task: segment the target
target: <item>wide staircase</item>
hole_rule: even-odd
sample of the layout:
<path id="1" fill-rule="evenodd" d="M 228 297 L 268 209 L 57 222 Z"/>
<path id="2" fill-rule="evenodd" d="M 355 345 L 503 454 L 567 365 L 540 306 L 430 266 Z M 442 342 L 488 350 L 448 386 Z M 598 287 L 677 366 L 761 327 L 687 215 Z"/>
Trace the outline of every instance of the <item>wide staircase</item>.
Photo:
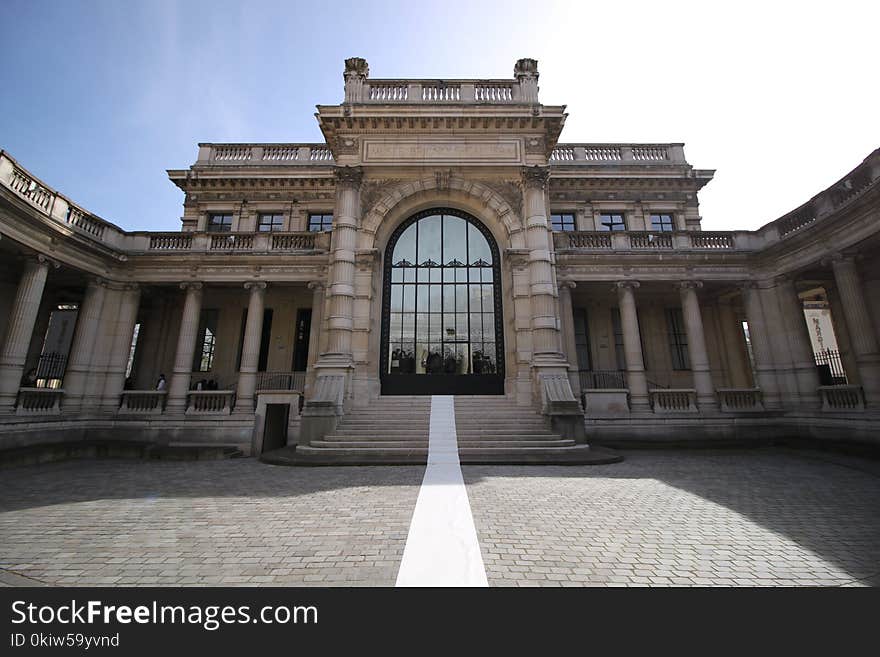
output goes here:
<path id="1" fill-rule="evenodd" d="M 290 447 L 263 455 L 263 461 L 281 464 L 314 465 L 423 464 L 427 462 L 431 405 L 431 396 L 390 396 L 377 398 L 367 407 L 352 409 L 341 419 L 334 432 L 306 446 Z M 515 401 L 502 396 L 456 396 L 454 401 L 456 429 L 460 461 L 469 464 L 577 464 L 608 463 L 621 460 L 614 452 L 576 443 L 573 439 L 553 433 L 546 419 L 529 408 L 517 405 Z"/>

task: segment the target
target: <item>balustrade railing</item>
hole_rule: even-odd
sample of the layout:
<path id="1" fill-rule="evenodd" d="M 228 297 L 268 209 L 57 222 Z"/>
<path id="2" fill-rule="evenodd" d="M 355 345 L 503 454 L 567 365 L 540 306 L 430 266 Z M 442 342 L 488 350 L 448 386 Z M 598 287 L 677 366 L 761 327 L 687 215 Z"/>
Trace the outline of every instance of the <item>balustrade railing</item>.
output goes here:
<path id="1" fill-rule="evenodd" d="M 333 163 L 332 153 L 326 144 L 301 144 L 297 143 L 283 144 L 242 144 L 200 144 L 198 164 L 261 165 L 306 165 L 320 163 Z"/>
<path id="2" fill-rule="evenodd" d="M 149 236 L 149 250 L 169 251 L 190 250 L 192 247 L 193 238 L 192 234 L 184 233 L 172 233 L 168 234 L 153 234 Z"/>
<path id="3" fill-rule="evenodd" d="M 656 233 L 646 232 L 629 232 L 628 235 L 630 243 L 630 248 L 637 249 L 669 249 L 673 248 L 672 234 L 667 232 Z"/>
<path id="4" fill-rule="evenodd" d="M 687 164 L 684 155 L 682 144 L 572 144 L 562 143 L 557 145 L 551 153 L 550 164 L 580 164 L 584 165 L 609 164 L 652 165 L 661 164 Z"/>
<path id="5" fill-rule="evenodd" d="M 64 390 L 59 388 L 34 388 L 24 387 L 19 389 L 16 406 L 16 414 L 23 415 L 47 415 L 60 414 L 61 410 L 61 401 L 63 396 Z"/>
<path id="6" fill-rule="evenodd" d="M 689 233 L 692 248 L 701 249 L 724 250 L 735 248 L 734 242 L 732 234 L 727 233 L 696 231 Z"/>
<path id="7" fill-rule="evenodd" d="M 221 234 L 210 234 L 209 249 L 213 251 L 222 250 L 252 250 L 254 245 L 254 234 L 250 233 L 225 233 Z"/>
<path id="8" fill-rule="evenodd" d="M 865 402 L 864 393 L 862 387 L 857 385 L 837 385 L 835 386 L 820 386 L 818 389 L 822 402 L 822 410 L 831 412 L 850 411 L 860 411 L 865 409 Z"/>
<path id="9" fill-rule="evenodd" d="M 716 390 L 717 397 L 722 411 L 731 412 L 755 412 L 764 410 L 762 394 L 761 390 L 757 388 L 725 388 Z"/>
<path id="10" fill-rule="evenodd" d="M 848 381 L 839 350 L 825 349 L 814 353 L 814 357 L 816 364 L 819 368 L 820 381 L 822 385 L 846 385 Z"/>
<path id="11" fill-rule="evenodd" d="M 271 250 L 276 251 L 307 250 L 316 249 L 315 242 L 316 233 L 312 232 L 306 233 L 272 234 L 271 241 Z"/>
<path id="12" fill-rule="evenodd" d="M 736 233 L 705 233 L 697 231 L 652 232 L 648 231 L 620 231 L 616 232 L 600 231 L 556 231 L 554 235 L 554 243 L 557 250 L 573 249 L 578 250 L 703 250 L 719 251 L 741 248 L 748 250 L 748 244 L 738 248 Z"/>
<path id="13" fill-rule="evenodd" d="M 696 389 L 670 389 L 653 389 L 649 390 L 652 407 L 655 413 L 686 412 L 697 412 L 696 397 Z"/>
<path id="14" fill-rule="evenodd" d="M 579 380 L 581 389 L 622 389 L 627 388 L 625 376 L 625 372 L 614 370 L 596 370 L 594 371 L 579 371 Z"/>
<path id="15" fill-rule="evenodd" d="M 257 390 L 286 390 L 302 392 L 304 387 L 306 372 L 302 371 L 294 371 L 292 372 L 262 372 L 258 373 Z"/>
<path id="16" fill-rule="evenodd" d="M 149 234 L 148 251 L 153 252 L 254 252 L 279 251 L 283 252 L 323 250 L 329 249 L 330 233 L 303 232 L 215 233 L 183 233 Z"/>
<path id="17" fill-rule="evenodd" d="M 235 392 L 231 390 L 212 390 L 204 391 L 189 391 L 187 394 L 187 414 L 230 414 L 233 406 Z"/>
<path id="18" fill-rule="evenodd" d="M 167 396 L 167 391 L 152 390 L 127 390 L 122 393 L 120 401 L 119 413 L 124 414 L 161 414 L 164 409 Z"/>

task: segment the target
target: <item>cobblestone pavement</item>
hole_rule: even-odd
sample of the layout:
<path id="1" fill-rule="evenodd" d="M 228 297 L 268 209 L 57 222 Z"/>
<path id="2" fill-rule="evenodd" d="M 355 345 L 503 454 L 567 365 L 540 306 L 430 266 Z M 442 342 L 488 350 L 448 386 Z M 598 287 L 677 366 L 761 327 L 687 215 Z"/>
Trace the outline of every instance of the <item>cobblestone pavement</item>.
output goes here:
<path id="1" fill-rule="evenodd" d="M 15 575 L 60 585 L 394 585 L 424 469 L 420 467 L 378 468 L 295 468 L 264 465 L 253 459 L 196 462 L 78 461 L 8 469 L 0 472 L 0 567 L 6 570 L 5 582 L 16 584 Z"/>
<path id="2" fill-rule="evenodd" d="M 777 450 L 742 451 L 627 451 L 624 463 L 586 468 L 546 467 L 467 467 L 463 469 L 490 585 L 708 586 L 815 585 L 880 585 L 880 473 L 877 462 L 819 454 Z"/>
<path id="3" fill-rule="evenodd" d="M 627 451 L 624 464 L 581 467 L 463 466 L 463 471 L 490 585 L 880 585 L 880 468 L 875 462 L 777 450 L 744 451 Z M 294 468 L 268 466 L 251 459 L 194 462 L 76 461 L 0 470 L 0 584 L 40 583 L 74 585 L 394 585 L 424 469 L 420 467 Z"/>

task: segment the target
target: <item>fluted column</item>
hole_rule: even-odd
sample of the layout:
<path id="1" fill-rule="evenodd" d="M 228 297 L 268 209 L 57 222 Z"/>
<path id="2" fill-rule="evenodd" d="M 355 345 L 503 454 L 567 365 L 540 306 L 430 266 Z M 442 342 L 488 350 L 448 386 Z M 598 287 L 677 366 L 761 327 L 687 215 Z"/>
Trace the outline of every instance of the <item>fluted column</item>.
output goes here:
<path id="1" fill-rule="evenodd" d="M 797 384 L 801 404 L 805 406 L 818 406 L 820 402 L 818 391 L 820 382 L 804 313 L 803 304 L 798 295 L 794 280 L 789 277 L 779 277 L 777 281 L 777 293 Z"/>
<path id="2" fill-rule="evenodd" d="M 166 412 L 171 413 L 182 413 L 186 412 L 187 396 L 190 384 L 192 365 L 198 334 L 202 299 L 202 283 L 198 282 L 180 283 L 180 288 L 186 292 L 184 307 L 182 312 L 172 375 L 167 399 Z"/>
<path id="3" fill-rule="evenodd" d="M 0 357 L 0 413 L 7 413 L 13 410 L 21 383 L 23 371 L 50 265 L 50 261 L 42 255 L 25 261 L 24 270 L 22 274 L 8 320 L 7 332 Z"/>
<path id="4" fill-rule="evenodd" d="M 702 410 L 716 410 L 718 405 L 715 396 L 702 318 L 699 301 L 696 290 L 702 286 L 702 282 L 694 281 L 686 281 L 678 285 L 681 300 L 683 315 L 688 342 L 688 350 L 694 386 L 697 396 L 698 407 Z"/>
<path id="5" fill-rule="evenodd" d="M 573 391 L 578 398 L 580 395 L 580 384 L 578 374 L 579 367 L 571 294 L 571 290 L 576 287 L 575 281 L 563 281 L 558 284 L 559 294 L 559 304 L 564 354 L 569 365 L 570 374 L 569 378 Z"/>
<path id="6" fill-rule="evenodd" d="M 627 383 L 630 394 L 630 406 L 633 411 L 644 411 L 649 410 L 650 404 L 640 336 L 634 290 L 639 287 L 639 283 L 635 281 L 621 281 L 616 284 L 623 337 L 627 376 Z"/>
<path id="7" fill-rule="evenodd" d="M 742 291 L 747 322 L 749 329 L 749 337 L 754 365 L 754 371 L 755 385 L 761 390 L 764 404 L 768 408 L 779 408 L 781 404 L 780 394 L 773 361 L 772 347 L 757 285 L 753 283 L 749 283 L 742 286 Z"/>
<path id="8" fill-rule="evenodd" d="M 848 334 L 859 372 L 861 383 L 864 390 L 867 403 L 872 406 L 880 405 L 880 345 L 868 312 L 862 283 L 854 258 L 838 256 L 832 259 L 832 266 L 839 295 L 842 303 Z"/>
<path id="9" fill-rule="evenodd" d="M 552 266 L 549 248 L 549 232 L 544 191 L 549 175 L 549 168 L 534 166 L 523 169 L 524 200 L 526 219 L 526 244 L 529 251 L 529 275 L 532 312 L 533 364 L 549 362 L 555 365 L 564 365 L 564 358 L 560 350 L 560 339 L 558 327 L 556 292 L 553 282 Z"/>
<path id="10" fill-rule="evenodd" d="M 265 301 L 266 283 L 261 281 L 249 281 L 244 284 L 245 289 L 250 291 L 245 331 L 243 342 L 237 389 L 235 411 L 242 413 L 254 413 L 254 399 L 261 342 Z"/>
<path id="11" fill-rule="evenodd" d="M 338 167 L 336 171 L 337 191 L 332 238 L 332 262 L 327 292 L 329 300 L 328 331 L 328 351 L 321 356 L 319 367 L 351 368 L 352 363 L 352 349 L 355 255 L 360 208 L 359 196 L 362 171 L 359 167 Z"/>
<path id="12" fill-rule="evenodd" d="M 119 408 L 120 396 L 124 388 L 126 368 L 130 354 L 131 344 L 139 310 L 141 291 L 140 286 L 133 284 L 129 284 L 123 287 L 118 316 L 116 318 L 112 342 L 110 346 L 110 360 L 104 385 L 101 406 L 107 412 L 112 412 Z"/>
<path id="13" fill-rule="evenodd" d="M 64 390 L 63 407 L 66 412 L 98 410 L 90 408 L 82 408 L 87 381 L 93 370 L 94 355 L 102 320 L 102 311 L 107 291 L 107 282 L 101 279 L 93 279 L 88 282 L 83 301 L 78 312 L 74 336 L 64 376 L 63 385 Z"/>

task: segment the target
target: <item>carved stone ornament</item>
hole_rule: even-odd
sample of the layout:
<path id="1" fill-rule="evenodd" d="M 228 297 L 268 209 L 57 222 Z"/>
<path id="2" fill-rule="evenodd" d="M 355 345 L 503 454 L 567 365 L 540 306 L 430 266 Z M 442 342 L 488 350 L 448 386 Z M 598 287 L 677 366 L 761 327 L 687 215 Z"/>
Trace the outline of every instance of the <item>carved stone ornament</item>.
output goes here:
<path id="1" fill-rule="evenodd" d="M 353 78 L 366 79 L 369 75 L 369 67 L 367 61 L 363 58 L 357 57 L 353 57 L 345 60 L 344 78 L 346 81 Z"/>
<path id="2" fill-rule="evenodd" d="M 529 79 L 538 79 L 539 75 L 538 68 L 538 63 L 536 59 L 528 58 L 524 58 L 517 60 L 514 70 L 514 76 L 518 81 L 524 78 Z"/>
<path id="3" fill-rule="evenodd" d="M 339 166 L 334 168 L 334 173 L 337 184 L 341 186 L 345 186 L 358 187 L 362 181 L 363 175 L 363 171 L 362 167 L 356 166 Z"/>
<path id="4" fill-rule="evenodd" d="M 529 154 L 544 154 L 546 151 L 546 144 L 543 137 L 527 137 L 525 141 L 525 152 Z"/>
<path id="5" fill-rule="evenodd" d="M 264 281 L 248 281 L 243 284 L 243 287 L 247 290 L 255 289 L 258 290 L 265 290 L 267 287 L 267 283 Z"/>
<path id="6" fill-rule="evenodd" d="M 401 179 L 371 179 L 363 182 L 361 186 L 360 195 L 362 210 L 364 215 L 383 197 L 387 194 L 390 189 L 400 183 Z"/>
<path id="7" fill-rule="evenodd" d="M 347 137 L 338 137 L 335 141 L 335 145 L 334 150 L 336 154 L 351 154 L 356 155 L 359 151 L 359 140 L 355 137 L 345 136 Z"/>
<path id="8" fill-rule="evenodd" d="M 541 167 L 536 165 L 529 167 L 523 167 L 522 172 L 522 176 L 523 184 L 527 187 L 535 187 L 541 189 L 545 187 L 550 175 L 549 167 Z"/>

